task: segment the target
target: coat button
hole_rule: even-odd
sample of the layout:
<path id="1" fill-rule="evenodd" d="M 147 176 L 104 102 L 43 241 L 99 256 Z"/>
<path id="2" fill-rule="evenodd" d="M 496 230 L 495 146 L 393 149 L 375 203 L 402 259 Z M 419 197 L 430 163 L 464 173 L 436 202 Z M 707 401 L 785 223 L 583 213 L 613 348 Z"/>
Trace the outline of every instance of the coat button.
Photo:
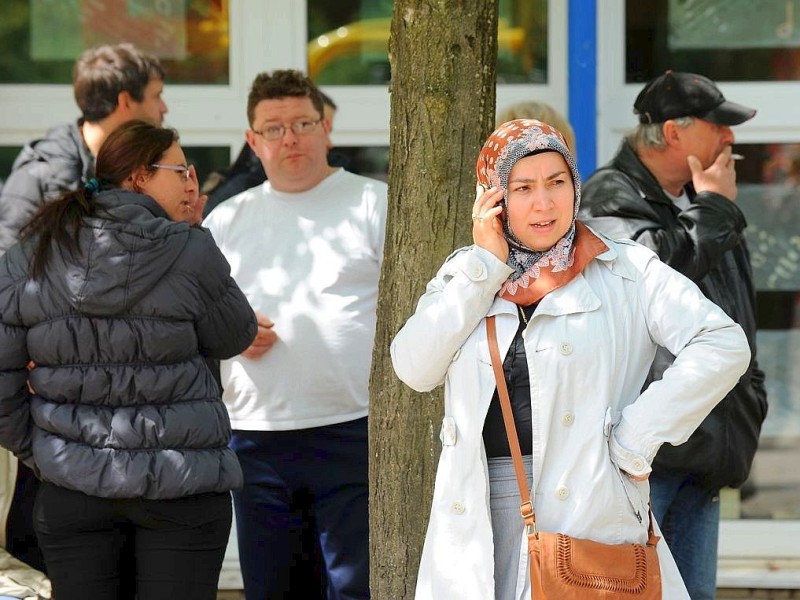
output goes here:
<path id="1" fill-rule="evenodd" d="M 573 348 L 571 344 L 567 342 L 562 342 L 560 346 L 560 352 L 561 354 L 566 356 L 571 354 L 573 350 Z"/>
<path id="2" fill-rule="evenodd" d="M 454 513 L 459 514 L 463 514 L 465 511 L 465 506 L 460 502 L 454 502 L 451 507 Z"/>
<path id="3" fill-rule="evenodd" d="M 563 425 L 568 426 L 572 425 L 574 421 L 574 414 L 568 411 L 563 413 L 561 420 Z"/>
<path id="4" fill-rule="evenodd" d="M 443 420 L 440 432 L 440 440 L 444 446 L 451 446 L 456 444 L 457 432 L 454 417 L 445 416 Z"/>
<path id="5" fill-rule="evenodd" d="M 644 470 L 645 466 L 644 461 L 641 459 L 636 458 L 633 462 L 633 466 L 635 470 L 640 472 Z"/>
<path id="6" fill-rule="evenodd" d="M 483 264 L 477 263 L 470 266 L 468 274 L 469 278 L 475 281 L 480 279 L 484 276 L 485 270 Z"/>
<path id="7" fill-rule="evenodd" d="M 567 499 L 569 495 L 569 489 L 565 486 L 560 486 L 556 489 L 555 493 L 557 498 L 562 501 Z"/>

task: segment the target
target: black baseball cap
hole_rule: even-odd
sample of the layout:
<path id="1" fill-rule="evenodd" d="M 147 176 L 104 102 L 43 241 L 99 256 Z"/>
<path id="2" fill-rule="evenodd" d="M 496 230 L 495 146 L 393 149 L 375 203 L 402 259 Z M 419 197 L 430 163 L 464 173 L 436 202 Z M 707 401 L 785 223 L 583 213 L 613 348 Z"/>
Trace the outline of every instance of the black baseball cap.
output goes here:
<path id="1" fill-rule="evenodd" d="M 716 85 L 708 78 L 698 74 L 678 72 L 667 70 L 664 74 L 650 81 L 639 94 L 634 104 L 634 113 L 639 116 L 639 122 L 643 124 L 662 123 L 668 120 L 684 117 L 696 117 L 715 124 L 731 126 L 740 124 L 755 116 L 756 110 L 733 102 L 727 101 Z"/>

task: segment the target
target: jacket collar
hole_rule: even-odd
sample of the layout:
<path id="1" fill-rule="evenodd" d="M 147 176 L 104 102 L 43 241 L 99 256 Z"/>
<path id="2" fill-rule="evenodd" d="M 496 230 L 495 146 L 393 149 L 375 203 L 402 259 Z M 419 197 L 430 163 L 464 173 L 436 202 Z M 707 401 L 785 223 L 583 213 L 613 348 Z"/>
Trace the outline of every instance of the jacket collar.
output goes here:
<path id="1" fill-rule="evenodd" d="M 94 176 L 95 168 L 95 159 L 82 137 L 81 128 L 84 119 L 80 118 L 77 122 L 69 124 L 69 133 L 79 153 L 82 172 L 81 176 L 84 183 Z"/>
<path id="2" fill-rule="evenodd" d="M 582 272 L 566 285 L 550 292 L 542 298 L 533 316 L 535 318 L 540 315 L 559 316 L 592 311 L 598 309 L 601 303 Z M 616 242 L 587 226 L 592 232 L 606 244 L 606 250 L 594 258 L 602 267 L 608 269 L 617 276 L 633 281 L 636 276 L 631 265 L 627 262 L 618 260 L 619 256 L 617 244 L 636 244 L 626 240 Z M 503 314 L 518 315 L 517 305 L 497 295 L 494 300 L 486 316 Z"/>
<path id="3" fill-rule="evenodd" d="M 597 236 L 605 241 L 608 248 L 607 251 L 596 257 L 597 261 L 616 275 L 633 282 L 637 276 L 632 265 L 627 261 L 623 261 L 617 260 L 619 253 L 617 248 L 617 244 L 632 245 L 638 245 L 637 243 L 629 240 L 618 240 L 614 242 L 609 238 L 599 232 L 595 232 Z"/>
<path id="4" fill-rule="evenodd" d="M 94 175 L 95 160 L 82 138 L 80 128 L 81 120 L 58 125 L 48 129 L 44 137 L 28 142 L 13 163 L 12 170 L 17 170 L 32 162 L 45 162 L 52 166 L 54 174 L 67 189 L 74 189 L 78 183 L 78 178 L 85 182 Z"/>
<path id="5" fill-rule="evenodd" d="M 600 305 L 600 301 L 583 275 L 579 274 L 567 285 L 552 291 L 541 300 L 533 316 L 534 319 L 542 315 L 559 316 L 596 310 Z M 500 314 L 512 314 L 516 317 L 518 313 L 517 305 L 501 297 L 495 297 L 494 301 L 487 314 L 489 316 Z"/>
<path id="6" fill-rule="evenodd" d="M 135 206 L 139 206 L 147 210 L 151 214 L 146 218 L 161 217 L 173 223 L 167 213 L 156 200 L 149 196 L 144 194 L 119 188 L 112 188 L 107 190 L 103 190 L 94 197 L 95 204 L 100 208 L 109 211 L 128 205 Z"/>
<path id="7" fill-rule="evenodd" d="M 667 197 L 657 180 L 641 161 L 628 141 L 624 139 L 617 154 L 607 166 L 623 173 L 631 179 L 631 183 L 641 197 L 651 202 L 665 204 L 675 209 L 674 203 Z M 693 192 L 688 195 L 693 198 Z"/>

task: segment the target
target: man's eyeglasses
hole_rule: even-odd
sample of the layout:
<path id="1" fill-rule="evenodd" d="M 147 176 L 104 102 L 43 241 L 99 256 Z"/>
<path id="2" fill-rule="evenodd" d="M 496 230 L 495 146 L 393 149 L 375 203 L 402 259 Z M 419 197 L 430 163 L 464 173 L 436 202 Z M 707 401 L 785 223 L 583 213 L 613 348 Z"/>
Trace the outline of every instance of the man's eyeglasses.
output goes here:
<path id="1" fill-rule="evenodd" d="M 175 165 L 155 164 L 151 164 L 150 167 L 157 169 L 165 169 L 174 171 L 179 173 L 179 175 L 183 182 L 188 182 L 190 178 L 190 167 L 183 165 Z"/>
<path id="2" fill-rule="evenodd" d="M 268 141 L 274 141 L 282 139 L 289 128 L 297 136 L 308 135 L 314 132 L 322 119 L 315 120 L 300 120 L 293 122 L 290 126 L 280 125 L 270 125 L 258 130 L 253 129 L 254 133 L 258 134 Z"/>

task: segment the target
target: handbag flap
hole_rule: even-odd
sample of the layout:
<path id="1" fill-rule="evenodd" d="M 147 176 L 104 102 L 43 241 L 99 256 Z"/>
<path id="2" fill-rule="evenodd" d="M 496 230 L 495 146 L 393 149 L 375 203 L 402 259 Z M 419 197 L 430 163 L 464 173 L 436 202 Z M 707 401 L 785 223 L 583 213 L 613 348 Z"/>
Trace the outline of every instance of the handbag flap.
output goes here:
<path id="1" fill-rule="evenodd" d="M 545 598 L 583 598 L 592 597 L 591 592 L 603 591 L 620 597 L 647 598 L 654 591 L 660 596 L 660 572 L 655 548 L 637 544 L 610 545 L 572 537 L 562 534 L 539 532 L 539 541 L 529 540 L 532 552 L 532 561 L 539 561 L 541 582 Z"/>

